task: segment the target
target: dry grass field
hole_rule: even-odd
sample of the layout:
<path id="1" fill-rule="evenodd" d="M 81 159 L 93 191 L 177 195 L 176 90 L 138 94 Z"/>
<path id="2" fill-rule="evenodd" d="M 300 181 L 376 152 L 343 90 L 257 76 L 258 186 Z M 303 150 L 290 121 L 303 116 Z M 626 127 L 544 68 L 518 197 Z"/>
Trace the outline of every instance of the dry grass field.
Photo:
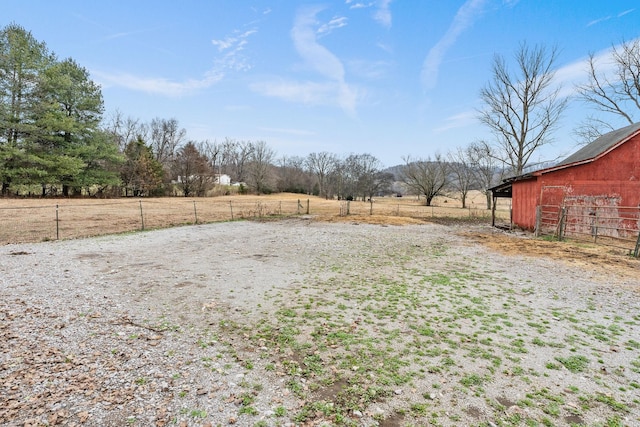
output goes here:
<path id="1" fill-rule="evenodd" d="M 467 209 L 461 209 L 460 200 L 442 197 L 435 199 L 432 207 L 424 207 L 424 199 L 413 197 L 394 198 L 390 197 L 376 198 L 373 203 L 355 201 L 351 202 L 332 200 L 298 194 L 283 193 L 259 196 L 247 195 L 224 196 L 209 198 L 194 198 L 92 199 L 0 199 L 0 244 L 35 242 L 85 237 L 183 225 L 275 216 L 288 216 L 308 213 L 318 218 L 329 221 L 357 219 L 362 222 L 402 224 L 433 218 L 483 218 L 490 222 L 490 212 L 486 208 L 483 195 L 476 191 L 469 199 Z M 499 216 L 508 218 L 509 206 L 499 206 Z"/>

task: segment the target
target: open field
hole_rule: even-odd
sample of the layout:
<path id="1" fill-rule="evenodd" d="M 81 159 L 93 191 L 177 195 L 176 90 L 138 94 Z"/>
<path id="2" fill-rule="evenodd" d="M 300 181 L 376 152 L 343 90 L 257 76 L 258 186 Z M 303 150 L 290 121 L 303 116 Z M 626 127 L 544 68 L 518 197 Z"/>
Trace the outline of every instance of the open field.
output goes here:
<path id="1" fill-rule="evenodd" d="M 407 218 L 424 219 L 438 217 L 469 217 L 490 219 L 490 212 L 485 209 L 484 197 L 478 191 L 469 198 L 468 209 L 461 209 L 459 200 L 447 198 L 436 198 L 433 207 L 424 207 L 424 201 L 413 197 L 396 198 L 392 197 L 374 199 L 374 203 L 330 200 L 305 195 L 284 193 L 259 196 L 227 196 L 208 198 L 154 198 L 132 199 L 0 199 L 0 244 L 34 242 L 85 237 L 167 227 L 179 225 L 225 221 L 244 218 L 254 218 L 268 216 L 288 216 L 308 213 L 330 220 L 340 216 L 353 215 L 396 217 L 385 221 L 403 222 Z M 498 213 L 502 218 L 509 218 L 509 206 L 500 206 Z"/>
<path id="2" fill-rule="evenodd" d="M 181 425 L 304 426 L 327 425 L 382 426 L 632 426 L 640 424 L 640 263 L 635 259 L 597 247 L 536 240 L 469 223 L 436 224 L 407 219 L 408 225 L 370 224 L 367 220 L 381 221 L 381 217 L 361 215 L 330 222 L 307 215 L 283 220 L 226 222 L 77 240 L 0 246 L 0 423 L 11 425 Z"/>

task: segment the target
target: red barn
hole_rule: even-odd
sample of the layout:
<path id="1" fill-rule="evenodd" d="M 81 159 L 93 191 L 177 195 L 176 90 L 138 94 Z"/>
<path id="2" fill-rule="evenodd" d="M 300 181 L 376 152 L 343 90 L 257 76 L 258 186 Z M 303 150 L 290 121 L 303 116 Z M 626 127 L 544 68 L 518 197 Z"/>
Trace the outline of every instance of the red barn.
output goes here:
<path id="1" fill-rule="evenodd" d="M 637 208 L 640 207 L 640 122 L 603 135 L 570 156 L 555 166 L 508 179 L 492 189 L 494 197 L 512 197 L 512 224 L 525 229 L 534 230 L 540 223 L 540 210 L 545 207 L 554 207 L 558 209 L 569 204 L 573 207 L 584 206 L 585 215 L 595 215 L 595 207 L 603 207 L 616 213 L 609 214 L 617 220 L 629 214 L 618 214 L 620 209 L 634 208 L 635 224 L 627 224 L 624 228 L 638 228 Z"/>

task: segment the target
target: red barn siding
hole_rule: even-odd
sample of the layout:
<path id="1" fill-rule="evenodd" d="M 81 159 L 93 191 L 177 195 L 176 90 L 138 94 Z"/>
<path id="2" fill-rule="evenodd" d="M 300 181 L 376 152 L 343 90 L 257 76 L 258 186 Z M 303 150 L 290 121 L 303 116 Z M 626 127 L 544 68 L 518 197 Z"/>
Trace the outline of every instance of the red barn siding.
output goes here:
<path id="1" fill-rule="evenodd" d="M 536 213 L 536 209 L 540 192 L 538 183 L 536 179 L 522 181 L 514 182 L 512 189 L 512 219 L 513 223 L 523 228 L 532 229 L 535 227 Z"/>
<path id="2" fill-rule="evenodd" d="M 513 221 L 515 225 L 527 229 L 535 229 L 536 213 L 536 207 L 543 204 L 561 203 L 564 196 L 579 197 L 592 196 L 605 197 L 616 201 L 620 206 L 633 207 L 640 206 L 640 134 L 636 136 L 593 161 L 556 170 L 552 168 L 534 173 L 533 178 L 513 182 L 512 191 Z M 563 196 L 559 197 L 562 192 Z"/>

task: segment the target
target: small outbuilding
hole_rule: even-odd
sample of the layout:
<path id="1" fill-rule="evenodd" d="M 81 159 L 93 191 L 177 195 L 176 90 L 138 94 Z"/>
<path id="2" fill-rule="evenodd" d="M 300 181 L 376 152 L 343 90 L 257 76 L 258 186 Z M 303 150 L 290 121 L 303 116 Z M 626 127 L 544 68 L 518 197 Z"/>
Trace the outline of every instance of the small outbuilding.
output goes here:
<path id="1" fill-rule="evenodd" d="M 501 184 L 492 188 L 494 200 L 498 197 L 510 197 L 512 201 L 512 225 L 525 229 L 538 230 L 546 218 L 561 218 L 560 212 L 570 206 L 576 218 L 581 218 L 585 226 L 592 229 L 596 216 L 608 217 L 611 230 L 629 229 L 637 233 L 640 217 L 640 123 L 636 123 L 603 135 L 554 166 L 504 180 Z"/>

